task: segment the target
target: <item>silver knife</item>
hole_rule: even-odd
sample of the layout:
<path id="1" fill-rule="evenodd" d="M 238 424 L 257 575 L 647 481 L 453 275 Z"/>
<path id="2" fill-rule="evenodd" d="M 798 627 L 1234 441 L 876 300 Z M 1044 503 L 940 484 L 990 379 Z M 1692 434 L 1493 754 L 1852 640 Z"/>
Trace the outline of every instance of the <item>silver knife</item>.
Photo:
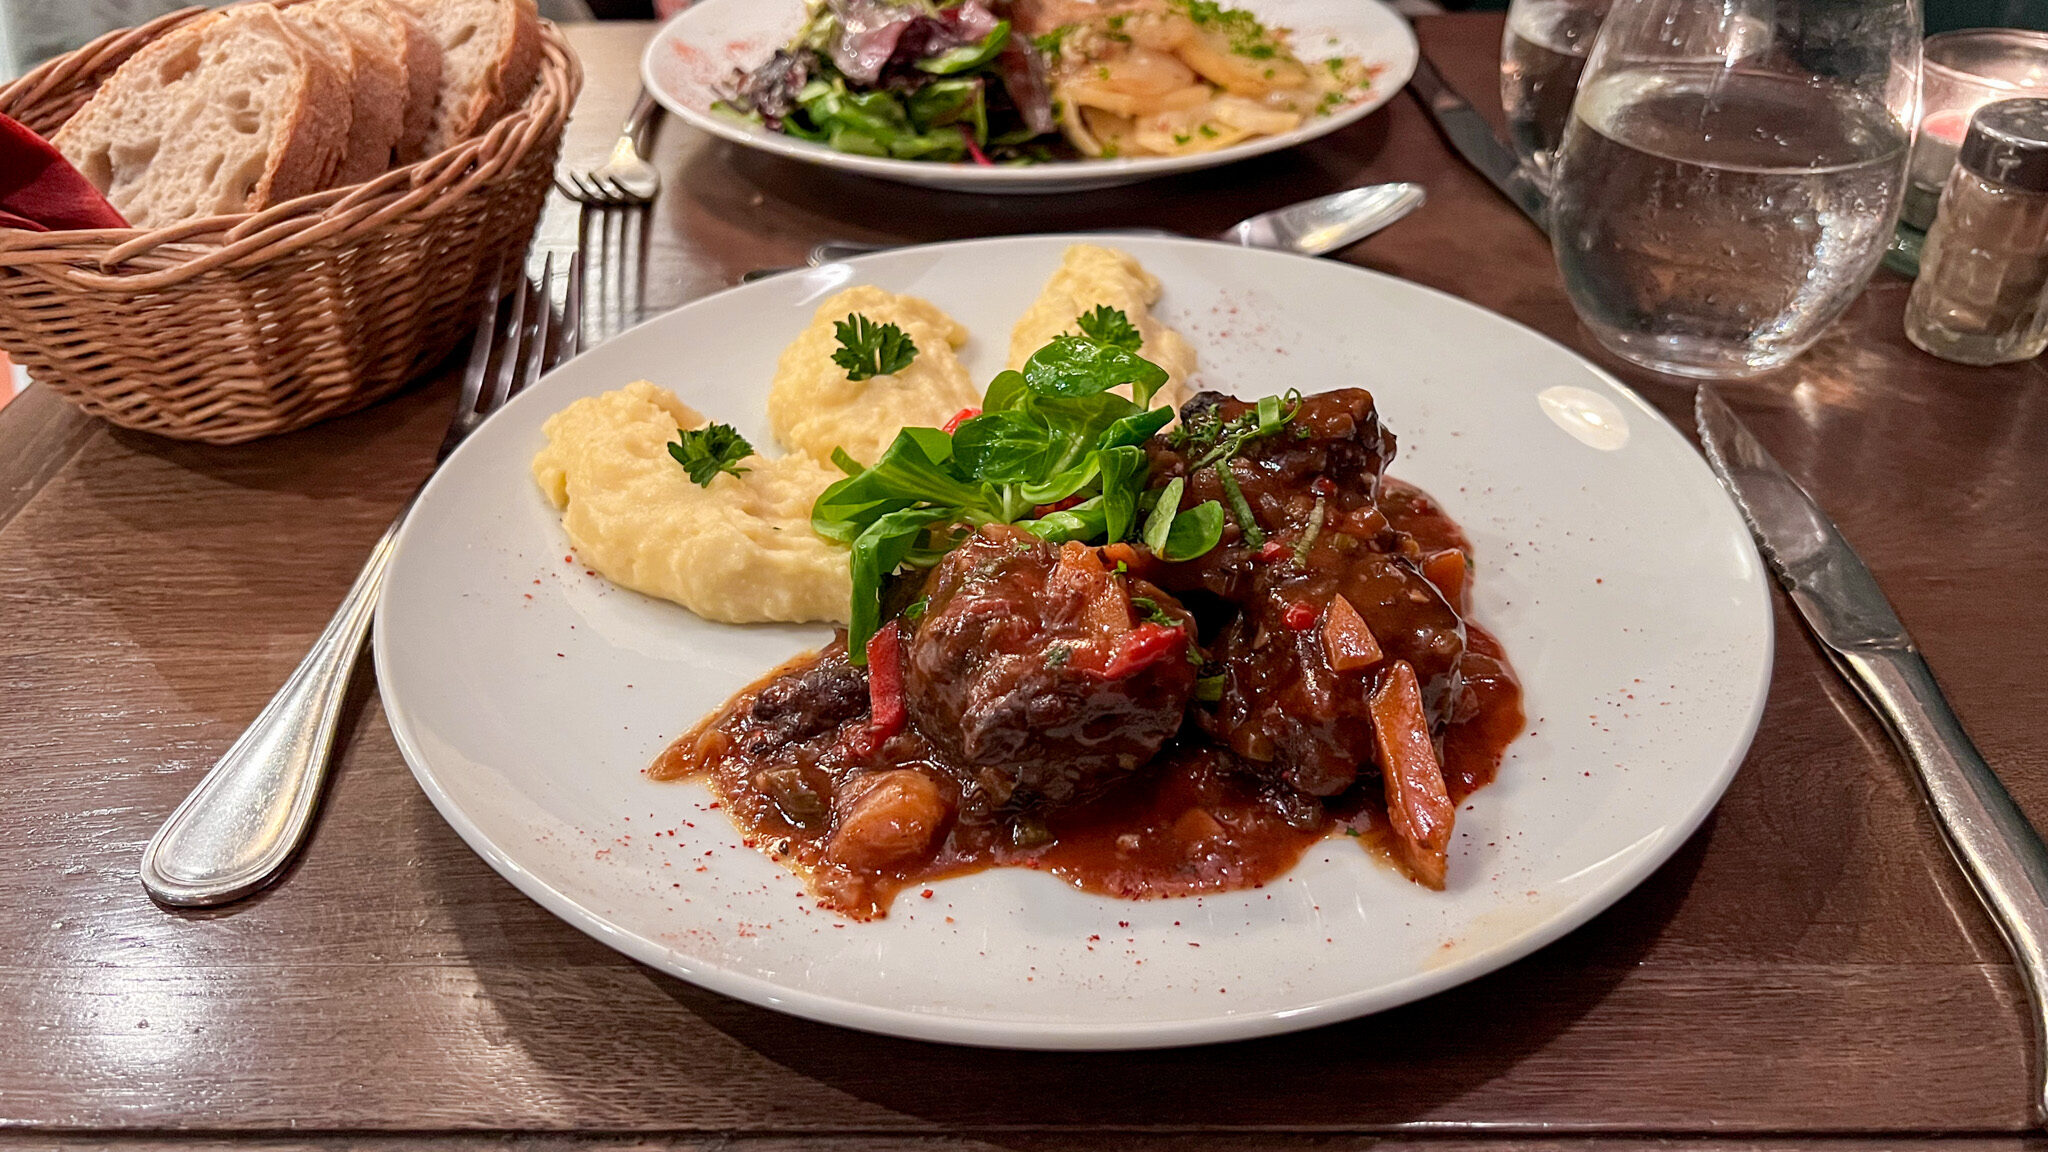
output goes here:
<path id="1" fill-rule="evenodd" d="M 1501 141 L 1485 118 L 1461 95 L 1444 81 L 1425 54 L 1419 55 L 1409 87 L 1450 144 L 1468 164 L 1478 171 L 1543 231 L 1547 232 L 1547 197 L 1522 170 L 1514 153 Z"/>
<path id="2" fill-rule="evenodd" d="M 1947 846 L 2008 943 L 2029 994 L 2037 1044 L 2033 1105 L 2038 1119 L 2048 1118 L 2048 951 L 2048 848 L 1964 731 L 1915 644 L 1871 574 L 1825 514 L 1707 386 L 1696 394 L 1695 421 L 1706 455 L 1747 522 L 1769 567 L 1834 665 L 1879 716 L 1910 763 Z"/>

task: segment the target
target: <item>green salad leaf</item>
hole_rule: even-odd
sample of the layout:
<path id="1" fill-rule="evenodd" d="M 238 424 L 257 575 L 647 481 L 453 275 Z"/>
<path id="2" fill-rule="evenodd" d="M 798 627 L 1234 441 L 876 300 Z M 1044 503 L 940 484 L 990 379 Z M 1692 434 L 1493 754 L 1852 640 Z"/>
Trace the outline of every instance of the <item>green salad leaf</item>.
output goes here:
<path id="1" fill-rule="evenodd" d="M 1000 20 L 979 43 L 960 46 L 917 61 L 915 67 L 928 73 L 947 75 L 963 72 L 986 65 L 999 54 L 1009 39 L 1011 28 L 1009 20 Z"/>
<path id="2" fill-rule="evenodd" d="M 827 488 L 813 506 L 813 529 L 822 537 L 851 546 L 853 589 L 849 620 L 849 655 L 858 663 L 880 620 L 883 582 L 900 568 L 931 567 L 970 530 L 992 523 L 1012 523 L 1049 541 L 1103 543 L 1133 538 L 1143 517 L 1144 537 L 1162 557 L 1179 560 L 1201 555 L 1220 540 L 1224 511 L 1214 500 L 1181 511 L 1182 481 L 1176 479 L 1162 492 L 1145 489 L 1150 466 L 1143 444 L 1175 418 L 1171 407 L 1147 407 L 1167 373 L 1139 355 L 1137 333 L 1123 312 L 1101 307 L 1078 319 L 1078 333 L 1060 336 L 1031 357 L 1024 370 L 999 373 L 985 389 L 981 412 L 947 431 L 906 427 L 872 466 L 863 468 L 842 451 L 832 461 L 849 475 Z M 842 353 L 865 345 L 855 315 L 842 325 Z M 1129 383 L 1136 401 L 1109 391 Z"/>

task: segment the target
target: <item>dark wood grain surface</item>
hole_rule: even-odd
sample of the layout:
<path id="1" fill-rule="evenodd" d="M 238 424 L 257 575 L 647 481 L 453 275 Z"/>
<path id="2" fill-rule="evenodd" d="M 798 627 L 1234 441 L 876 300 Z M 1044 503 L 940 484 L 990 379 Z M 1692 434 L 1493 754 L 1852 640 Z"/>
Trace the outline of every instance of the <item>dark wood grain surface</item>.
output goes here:
<path id="1" fill-rule="evenodd" d="M 452 396 L 446 375 L 374 409 L 275 441 L 228 449 L 181 445 L 89 424 L 34 388 L 0 414 L 0 1146 L 402 1148 L 444 1138 L 454 1147 L 760 1148 L 1232 1148 L 1831 1149 L 2027 1148 L 2030 1038 L 2022 994 L 2000 942 L 1951 865 L 1886 739 L 1781 606 L 1774 687 L 1755 747 L 1716 815 L 1663 870 L 1583 930 L 1494 976 L 1381 1016 L 1280 1039 L 1168 1052 L 1066 1055 L 984 1052 L 868 1037 L 735 1003 L 638 966 L 555 920 L 499 878 L 437 818 L 401 763 L 364 668 L 317 834 L 286 883 L 225 912 L 172 914 L 148 902 L 134 874 L 141 845 L 295 665 L 430 460 Z M 1963 370 L 1914 352 L 1898 330 L 1907 284 L 1883 273 L 1828 341 L 1788 371 L 1726 392 L 1762 437 L 1838 518 L 1914 629 L 1983 751 L 2037 818 L 2048 808 L 2048 393 L 2040 366 Z M 651 303 L 662 307 L 727 286 L 750 267 L 796 263 L 822 237 L 910 240 L 1133 223 L 1208 232 L 1265 207 L 1372 180 L 1418 179 L 1430 189 L 1426 208 L 1343 258 L 1459 294 L 1588 351 L 1539 235 L 1449 153 L 1406 97 L 1325 141 L 1259 162 L 1134 188 L 1054 198 L 983 198 L 898 188 L 742 153 L 669 123 L 659 141 L 670 190 L 655 210 Z M 576 28 L 591 81 L 569 142 L 572 159 L 600 156 L 631 94 L 644 26 Z M 1426 49 L 1481 108 L 1493 107 L 1498 16 L 1423 20 Z M 1671 414 L 1687 411 L 1690 391 L 1602 359 Z"/>

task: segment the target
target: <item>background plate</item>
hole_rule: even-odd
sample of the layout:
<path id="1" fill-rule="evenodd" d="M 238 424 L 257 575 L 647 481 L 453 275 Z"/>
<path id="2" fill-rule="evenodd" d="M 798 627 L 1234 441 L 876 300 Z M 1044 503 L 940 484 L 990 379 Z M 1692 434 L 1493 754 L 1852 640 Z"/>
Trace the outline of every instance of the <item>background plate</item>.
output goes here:
<path id="1" fill-rule="evenodd" d="M 374 657 L 396 740 L 427 794 L 462 837 L 521 890 L 594 937 L 645 963 L 728 995 L 827 1022 L 917 1038 L 997 1046 L 1115 1048 L 1216 1041 L 1301 1028 L 1399 1005 L 1504 965 L 1591 918 L 1662 863 L 1704 818 L 1730 781 L 1761 715 L 1773 648 L 1767 586 L 1745 527 L 1690 443 L 1642 400 L 1565 348 L 1499 316 L 1417 285 L 1345 265 L 1197 241 L 1115 238 L 1167 284 L 1159 312 L 1199 349 L 1202 384 L 1247 395 L 1358 384 L 1372 389 L 1401 449 L 1392 472 L 1431 491 L 1466 528 L 1476 548 L 1475 618 L 1501 638 L 1524 681 L 1529 724 L 1499 774 L 1460 811 L 1447 892 L 1427 892 L 1341 838 L 1313 847 L 1290 875 L 1260 891 L 1136 903 L 1083 894 L 1044 874 L 1001 868 L 906 892 L 885 921 L 855 924 L 814 908 L 795 877 L 741 843 L 701 786 L 651 783 L 641 772 L 669 741 L 777 662 L 828 639 L 826 627 L 725 627 L 610 585 L 573 562 L 556 516 L 529 477 L 543 420 L 570 401 L 646 377 L 766 446 L 765 391 L 777 357 L 823 297 L 856 280 L 930 297 L 975 333 L 964 355 L 980 380 L 998 371 L 1010 328 L 1057 266 L 1069 237 L 1022 237 L 905 249 L 771 279 L 709 297 L 639 327 L 565 365 L 486 423 L 433 479 L 403 530 L 377 616 Z"/>
<path id="2" fill-rule="evenodd" d="M 1291 47 L 1306 63 L 1337 56 L 1355 57 L 1379 71 L 1364 97 L 1325 116 L 1315 116 L 1293 131 L 1194 156 L 1079 160 L 1020 167 L 989 167 L 856 156 L 711 113 L 716 87 L 730 81 L 735 68 L 752 68 L 789 40 L 803 21 L 801 0 L 702 0 L 666 24 L 650 42 L 642 58 L 642 81 L 665 107 L 700 129 L 748 147 L 823 166 L 917 185 L 986 193 L 1048 193 L 1105 187 L 1222 165 L 1306 142 L 1348 125 L 1387 103 L 1406 83 L 1414 70 L 1419 48 L 1408 22 L 1377 0 L 1231 0 L 1230 6 L 1251 11 L 1270 27 L 1292 28 Z"/>

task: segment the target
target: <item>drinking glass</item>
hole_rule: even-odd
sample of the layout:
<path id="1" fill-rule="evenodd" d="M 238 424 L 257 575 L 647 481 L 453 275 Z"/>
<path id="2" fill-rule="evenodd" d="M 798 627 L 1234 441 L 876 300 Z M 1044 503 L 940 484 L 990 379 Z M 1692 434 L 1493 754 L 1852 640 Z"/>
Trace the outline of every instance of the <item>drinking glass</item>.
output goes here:
<path id="1" fill-rule="evenodd" d="M 1570 297 L 1587 329 L 1616 355 L 1661 372 L 1698 377 L 1746 376 L 1778 366 L 1806 351 L 1857 296 L 1882 257 L 1899 210 L 1912 138 L 1920 56 L 1918 0 L 1616 0 L 1588 59 L 1554 170 L 1553 248 Z"/>
<path id="2" fill-rule="evenodd" d="M 1609 8 L 1609 0 L 1513 0 L 1509 7 L 1501 57 L 1501 93 L 1511 141 L 1525 171 L 1547 192 L 1555 155 L 1563 135 L 1585 60 Z"/>

